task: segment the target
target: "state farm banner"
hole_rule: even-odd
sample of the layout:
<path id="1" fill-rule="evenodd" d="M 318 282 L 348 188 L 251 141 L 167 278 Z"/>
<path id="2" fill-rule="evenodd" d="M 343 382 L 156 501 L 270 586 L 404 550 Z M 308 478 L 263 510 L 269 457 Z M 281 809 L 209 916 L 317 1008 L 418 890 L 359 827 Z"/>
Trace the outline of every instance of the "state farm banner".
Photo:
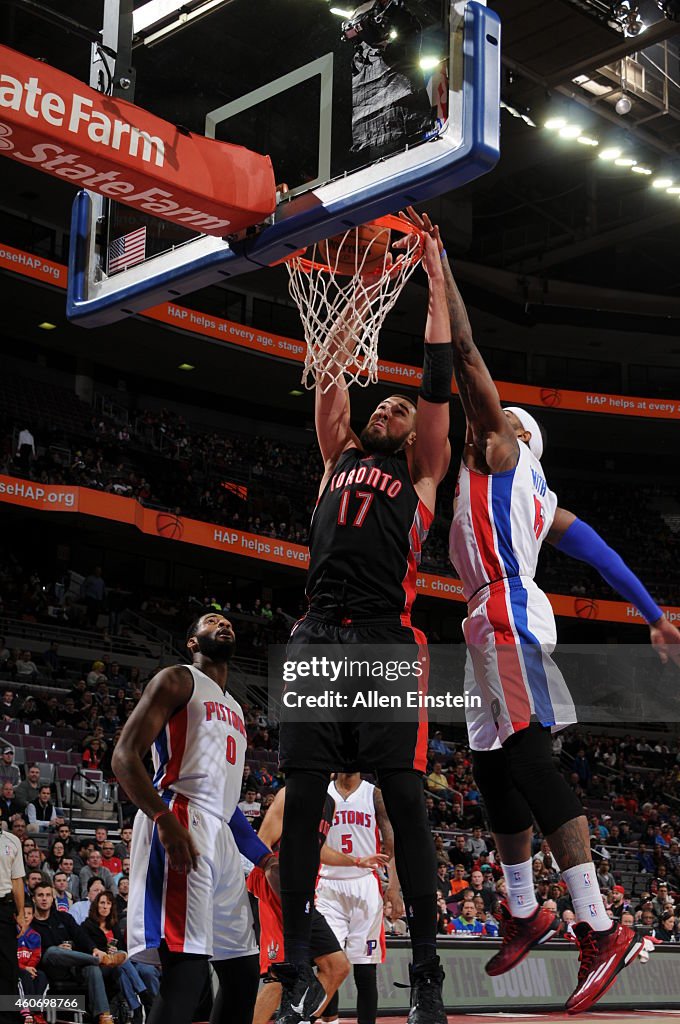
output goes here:
<path id="1" fill-rule="evenodd" d="M 0 152 L 7 157 L 155 216 L 221 237 L 262 221 L 275 210 L 275 181 L 270 158 L 246 149 L 193 134 L 159 118 L 128 101 L 104 95 L 67 74 L 9 48 L 0 45 Z"/>
<path id="2" fill-rule="evenodd" d="M 41 511 L 76 512 L 135 528 L 146 535 L 225 552 L 288 567 L 307 569 L 310 555 L 306 546 L 270 537 L 196 520 L 169 512 L 147 508 L 136 500 L 88 488 L 38 484 L 32 481 L 0 475 L 0 501 Z M 549 599 L 556 615 L 602 621 L 645 625 L 644 620 L 633 606 L 623 602 L 549 594 Z M 417 594 L 464 603 L 461 581 L 453 577 L 424 572 L 419 572 L 416 581 Z M 670 622 L 680 624 L 680 608 L 663 607 Z"/>

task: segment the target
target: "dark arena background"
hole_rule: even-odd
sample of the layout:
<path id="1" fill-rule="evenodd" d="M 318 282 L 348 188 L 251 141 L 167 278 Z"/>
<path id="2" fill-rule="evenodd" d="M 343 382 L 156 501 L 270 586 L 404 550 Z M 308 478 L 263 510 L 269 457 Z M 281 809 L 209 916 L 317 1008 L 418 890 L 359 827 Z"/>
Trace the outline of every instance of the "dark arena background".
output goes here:
<path id="1" fill-rule="evenodd" d="M 243 707 L 249 737 L 241 800 L 256 831 L 284 778 L 278 768 L 278 712 L 268 693 L 268 648 L 284 643 L 303 611 L 308 529 L 323 471 L 314 429 L 314 395 L 300 383 L 304 353 L 302 325 L 282 265 L 227 277 L 98 326 L 81 325 L 65 315 L 72 209 L 78 183 L 46 174 L 19 159 L 0 159 L 0 773 L 2 826 L 23 840 L 27 893 L 71 855 L 75 877 L 98 849 L 112 874 L 120 922 L 127 915 L 128 826 L 137 810 L 111 770 L 116 743 L 148 680 L 162 667 L 185 662 L 186 624 L 207 610 L 224 613 L 238 635 L 228 688 Z M 488 0 L 501 22 L 500 159 L 488 173 L 416 205 L 438 224 L 481 351 L 505 404 L 528 407 L 549 439 L 541 464 L 560 504 L 591 524 L 637 574 L 671 621 L 680 625 L 680 9 L 677 0 Z M 588 816 L 595 867 L 612 917 L 629 911 L 636 931 L 657 941 L 648 963 L 635 963 L 583 1021 L 680 1020 L 680 666 L 657 664 L 667 699 L 658 714 L 638 701 L 646 676 L 633 676 L 617 707 L 554 736 L 553 755 Z M 438 951 L 446 972 L 444 996 L 450 1022 L 561 1020 L 577 974 L 570 897 L 538 834 L 534 876 L 540 901 L 554 900 L 561 933 L 507 975 L 490 979 L 483 965 L 498 947 L 498 866 L 485 807 L 474 782 L 464 724 L 438 714 L 431 724 L 425 790 L 438 859 Z M 223 82 L 207 97 L 205 76 L 232 60 L 250 90 L 258 88 L 275 51 L 303 45 L 306 18 L 320 9 L 338 39 L 345 12 L 325 0 L 248 0 L 229 38 L 216 37 L 209 18 L 192 20 L 201 3 L 174 4 L 177 23 L 160 49 L 142 35 L 127 56 L 137 104 L 192 132 L 200 129 L 207 108 L 235 100 Z M 641 615 L 588 566 L 544 545 L 536 578 L 556 613 L 560 643 L 602 653 L 626 645 L 648 648 L 649 630 Z M 92 48 L 105 18 L 104 0 L 8 0 L 0 6 L 0 45 L 91 82 Z M 465 603 L 448 555 L 448 534 L 466 422 L 456 393 L 451 399 L 451 468 L 438 490 L 437 512 L 419 563 L 413 622 L 434 646 L 461 643 Z M 351 389 L 353 426 L 359 431 L 380 401 L 396 390 L 416 400 L 427 304 L 427 278 L 418 267 L 381 330 L 379 383 Z M 379 1020 L 406 1020 L 409 951 L 404 920 L 387 919 L 387 961 L 378 968 Z M 276 155 L 304 179 L 319 140 L 306 152 L 304 97 L 290 96 L 303 113 L 297 136 L 276 127 L 285 104 L 266 113 Z M 94 228 L 111 261 L 142 221 L 120 205 Z M 485 892 L 466 927 L 452 884 L 480 871 Z M 62 850 L 55 825 L 29 813 L 38 779 L 71 834 Z M 146 216 L 147 246 L 180 244 L 188 231 Z M 108 995 L 116 1024 L 145 1019 L 151 998 L 136 1012 L 119 987 Z M 0 158 L 15 149 L 8 102 L 0 96 Z M 340 992 L 340 1018 L 355 1022 L 356 990 L 350 977 Z M 50 1022 L 98 1019 L 62 1008 L 42 1011 Z M 252 149 L 260 145 L 259 113 L 241 126 Z M 448 4 L 421 3 L 433 23 Z M 196 1020 L 209 1020 L 211 995 L 206 991 Z M 51 996 L 83 990 L 55 980 Z M 462 674 L 448 684 L 462 693 Z"/>

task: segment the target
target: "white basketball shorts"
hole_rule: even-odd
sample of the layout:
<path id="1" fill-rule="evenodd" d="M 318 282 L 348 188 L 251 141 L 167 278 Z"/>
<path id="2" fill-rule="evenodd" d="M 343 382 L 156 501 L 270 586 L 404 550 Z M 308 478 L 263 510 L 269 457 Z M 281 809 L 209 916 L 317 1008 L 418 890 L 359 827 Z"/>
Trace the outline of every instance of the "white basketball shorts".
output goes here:
<path id="1" fill-rule="evenodd" d="M 155 964 L 159 963 L 158 948 L 163 938 L 171 952 L 207 955 L 214 960 L 229 959 L 257 953 L 258 949 L 240 856 L 231 831 L 223 820 L 206 812 L 180 795 L 172 795 L 169 807 L 180 822 L 190 830 L 199 853 L 197 869 L 184 873 L 171 870 L 167 854 L 158 837 L 157 827 L 140 810 L 135 818 L 132 837 L 128 926 L 128 950 L 131 958 Z"/>
<path id="2" fill-rule="evenodd" d="M 465 676 L 466 718 L 471 749 L 482 751 L 498 748 L 511 735 L 535 720 L 557 732 L 576 721 L 575 707 L 562 673 L 551 656 L 556 644 L 556 627 L 552 608 L 545 594 L 527 576 L 501 580 L 482 589 L 470 600 L 463 630 L 468 649 Z M 480 707 L 472 706 L 472 696 L 480 699 Z"/>
<path id="3" fill-rule="evenodd" d="M 379 879 L 374 875 L 364 875 L 353 879 L 319 879 L 316 892 L 316 907 L 331 928 L 351 964 L 375 964 L 385 962 L 385 937 L 383 919 L 383 901 Z"/>

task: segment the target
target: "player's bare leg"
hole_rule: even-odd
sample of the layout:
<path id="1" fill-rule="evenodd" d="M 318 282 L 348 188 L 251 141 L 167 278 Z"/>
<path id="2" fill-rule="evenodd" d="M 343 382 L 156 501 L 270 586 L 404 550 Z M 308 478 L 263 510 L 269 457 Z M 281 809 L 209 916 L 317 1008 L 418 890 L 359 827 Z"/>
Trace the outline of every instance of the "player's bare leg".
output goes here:
<path id="1" fill-rule="evenodd" d="M 612 985 L 618 973 L 635 960 L 645 945 L 631 929 L 615 921 L 610 922 L 606 914 L 592 860 L 587 818 L 583 815 L 567 822 L 547 837 L 571 896 L 577 921 L 574 930 L 579 948 L 579 969 L 577 986 L 565 1005 L 570 1014 L 584 1012 L 597 1002 Z"/>
<path id="2" fill-rule="evenodd" d="M 494 838 L 503 868 L 508 894 L 508 903 L 501 907 L 502 919 L 502 947 L 487 963 L 485 969 L 488 974 L 496 976 L 516 967 L 532 949 L 551 938 L 557 932 L 558 922 L 555 915 L 539 907 L 535 898 L 531 865 L 531 846 L 533 831 L 531 827 L 516 833 L 494 833 Z"/>
<path id="3" fill-rule="evenodd" d="M 260 987 L 257 998 L 253 1018 L 253 1024 L 268 1024 L 280 1004 L 281 994 L 282 987 L 280 983 L 268 981 Z"/>
<path id="4" fill-rule="evenodd" d="M 321 1012 L 350 973 L 350 965 L 344 953 L 340 951 L 316 957 L 317 975 L 327 994 L 327 999 L 321 1008 Z M 253 1020 L 253 1024 L 268 1024 L 281 1001 L 282 984 L 270 981 L 261 986 L 257 999 Z"/>

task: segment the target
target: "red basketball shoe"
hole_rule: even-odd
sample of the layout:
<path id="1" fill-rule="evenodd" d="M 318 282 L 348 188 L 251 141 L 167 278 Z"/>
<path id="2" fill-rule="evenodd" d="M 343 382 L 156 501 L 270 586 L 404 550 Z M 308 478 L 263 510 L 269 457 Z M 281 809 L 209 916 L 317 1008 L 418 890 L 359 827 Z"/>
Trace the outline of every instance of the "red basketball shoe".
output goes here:
<path id="1" fill-rule="evenodd" d="M 577 987 L 567 1001 L 566 1006 L 568 1014 L 577 1014 L 590 1008 L 604 995 L 614 982 L 618 973 L 635 960 L 643 949 L 644 941 L 629 927 L 615 923 L 606 931 L 594 931 L 587 922 L 580 922 L 574 926 L 580 961 Z"/>
<path id="2" fill-rule="evenodd" d="M 502 945 L 499 951 L 485 966 L 486 973 L 492 976 L 503 974 L 520 963 L 532 948 L 547 941 L 558 932 L 559 920 L 555 914 L 539 906 L 529 918 L 512 917 L 506 903 L 501 903 L 501 921 Z"/>

